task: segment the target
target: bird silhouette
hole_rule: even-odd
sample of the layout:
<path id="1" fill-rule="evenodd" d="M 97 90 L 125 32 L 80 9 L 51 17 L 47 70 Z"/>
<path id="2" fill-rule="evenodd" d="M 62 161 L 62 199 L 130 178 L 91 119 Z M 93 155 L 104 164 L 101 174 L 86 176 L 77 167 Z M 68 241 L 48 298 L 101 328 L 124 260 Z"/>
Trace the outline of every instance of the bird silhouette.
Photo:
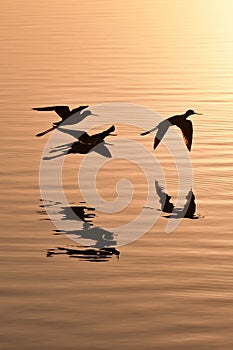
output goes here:
<path id="1" fill-rule="evenodd" d="M 175 208 L 174 203 L 170 202 L 171 196 L 164 192 L 164 189 L 159 185 L 158 181 L 155 180 L 155 185 L 156 191 L 159 197 L 159 201 L 161 204 L 161 211 L 168 213 L 173 213 L 173 215 L 171 216 L 167 216 L 165 217 L 184 218 L 196 219 L 199 218 L 195 215 L 196 209 L 196 207 L 195 196 L 192 190 L 193 189 L 190 189 L 186 197 L 187 200 L 183 208 Z"/>
<path id="2" fill-rule="evenodd" d="M 79 153 L 84 154 L 88 153 L 91 149 L 102 142 L 104 142 L 104 140 L 107 136 L 112 135 L 111 133 L 115 131 L 115 127 L 113 124 L 111 127 L 107 129 L 102 132 L 92 135 L 87 134 L 89 133 L 84 132 L 82 135 L 78 137 L 78 141 L 74 142 L 71 147 L 68 153 Z"/>
<path id="3" fill-rule="evenodd" d="M 196 206 L 195 200 L 195 196 L 192 190 L 190 190 L 186 197 L 187 201 L 187 202 L 184 207 L 183 212 L 185 214 L 184 217 L 187 218 L 191 218 L 191 219 L 195 218 Z"/>
<path id="4" fill-rule="evenodd" d="M 115 127 L 113 124 L 111 127 L 107 129 L 102 132 L 90 136 L 85 132 L 78 138 L 82 143 L 87 144 L 95 145 L 99 143 L 104 141 L 105 137 L 109 136 L 111 133 L 115 131 Z"/>
<path id="5" fill-rule="evenodd" d="M 157 149 L 156 148 L 167 131 L 168 129 L 171 125 L 175 125 L 181 129 L 184 140 L 185 143 L 189 151 L 191 151 L 193 132 L 193 128 L 191 120 L 187 120 L 188 117 L 194 114 L 201 115 L 201 113 L 198 113 L 193 110 L 187 110 L 184 114 L 180 115 L 176 115 L 169 118 L 159 123 L 156 127 L 149 130 L 140 134 L 140 135 L 144 136 L 157 129 L 158 130 L 155 137 L 154 142 L 154 149 Z"/>
<path id="6" fill-rule="evenodd" d="M 84 105 L 86 106 L 80 106 L 71 110 L 70 109 L 68 106 L 54 106 L 33 108 L 33 110 L 40 111 L 55 111 L 57 114 L 61 119 L 61 121 L 55 122 L 53 123 L 53 127 L 46 130 L 37 134 L 37 135 L 35 136 L 40 137 L 55 129 L 56 128 L 63 122 L 72 115 L 80 112 L 88 107 L 88 105 Z M 79 121 L 78 119 L 77 123 Z"/>
<path id="7" fill-rule="evenodd" d="M 159 201 L 161 205 L 161 209 L 163 212 L 172 213 L 174 208 L 174 207 L 173 203 L 170 202 L 171 196 L 164 192 L 163 188 L 159 185 L 158 181 L 155 181 L 155 183 L 156 191 L 159 197 Z"/>

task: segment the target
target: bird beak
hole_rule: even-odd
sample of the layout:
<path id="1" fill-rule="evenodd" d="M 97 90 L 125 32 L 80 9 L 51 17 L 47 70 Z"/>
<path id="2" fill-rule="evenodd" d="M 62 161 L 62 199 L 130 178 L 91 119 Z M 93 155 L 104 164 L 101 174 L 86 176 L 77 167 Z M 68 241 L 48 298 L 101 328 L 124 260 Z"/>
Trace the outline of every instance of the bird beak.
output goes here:
<path id="1" fill-rule="evenodd" d="M 196 115 L 202 115 L 204 114 L 200 113 L 195 112 Z"/>

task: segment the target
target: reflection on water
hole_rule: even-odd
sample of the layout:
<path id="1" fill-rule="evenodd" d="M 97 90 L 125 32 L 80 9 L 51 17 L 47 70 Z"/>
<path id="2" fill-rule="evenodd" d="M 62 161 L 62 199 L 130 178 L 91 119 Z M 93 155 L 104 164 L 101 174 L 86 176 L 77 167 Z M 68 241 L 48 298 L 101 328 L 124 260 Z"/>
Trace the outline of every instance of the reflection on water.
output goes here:
<path id="1" fill-rule="evenodd" d="M 174 208 L 174 207 L 173 203 L 170 202 L 171 196 L 164 192 L 163 188 L 159 185 L 158 181 L 155 181 L 155 183 L 156 191 L 159 197 L 159 202 L 161 205 L 161 211 L 169 213 L 173 213 L 172 212 Z"/>
<path id="2" fill-rule="evenodd" d="M 9 1 L 2 1 L 0 28 L 1 44 L 0 116 L 2 120 L 1 147 L 1 248 L 1 341 L 3 349 L 46 350 L 80 349 L 123 350 L 154 350 L 233 350 L 232 328 L 233 252 L 232 228 L 233 148 L 233 40 L 232 1 L 171 0 L 139 1 L 92 0 L 88 1 L 61 0 L 57 1 Z M 185 219 L 170 236 L 163 233 L 168 220 L 161 218 L 153 228 L 141 239 L 122 248 L 123 256 L 119 261 L 114 257 L 107 263 L 98 264 L 82 263 L 66 254 L 62 257 L 45 258 L 45 250 L 52 247 L 69 247 L 70 240 L 62 236 L 54 236 L 50 233 L 51 227 L 49 221 L 39 221 L 35 212 L 39 196 L 38 175 L 41 156 L 49 134 L 39 140 L 31 136 L 53 124 L 55 112 L 31 112 L 31 106 L 55 106 L 61 102 L 65 105 L 76 106 L 82 104 L 95 105 L 113 101 L 130 102 L 145 106 L 157 111 L 165 118 L 186 110 L 191 106 L 204 114 L 203 118 L 192 118 L 194 133 L 191 156 L 194 171 L 193 188 L 198 209 L 205 214 L 205 220 Z M 176 189 L 170 160 L 160 144 L 156 154 L 163 168 L 166 179 L 167 205 L 157 203 L 171 215 L 176 196 Z M 71 206 L 82 206 L 73 191 L 78 178 L 72 178 L 70 169 L 75 170 L 81 155 L 68 155 L 67 160 L 67 195 Z M 140 138 L 151 151 L 153 142 L 152 135 Z M 106 183 L 103 194 L 110 197 L 113 182 Z M 137 189 L 142 195 L 145 189 L 143 182 Z M 130 171 L 123 163 L 124 174 L 128 175 Z M 81 220 L 81 226 L 91 224 Z M 154 178 L 163 183 L 154 172 Z M 86 214 L 96 213 L 85 209 Z"/>
<path id="3" fill-rule="evenodd" d="M 48 249 L 47 253 L 47 257 L 51 257 L 55 255 L 67 255 L 71 258 L 78 258 L 79 260 L 93 262 L 106 262 L 110 260 L 113 256 L 116 256 L 119 260 L 120 253 L 117 249 L 113 248 L 100 248 L 100 249 L 89 247 L 81 247 L 77 246 L 72 248 L 66 247 L 60 247 L 49 249 Z"/>
<path id="4" fill-rule="evenodd" d="M 195 196 L 191 188 L 186 197 L 186 202 L 183 208 L 175 208 L 174 204 L 170 201 L 172 197 L 167 194 L 164 190 L 159 184 L 156 180 L 155 183 L 156 191 L 159 197 L 159 201 L 161 205 L 161 211 L 168 213 L 172 213 L 171 215 L 167 216 L 164 217 L 169 218 L 181 218 L 198 219 L 199 217 L 195 215 L 196 209 L 196 207 Z"/>
<path id="5" fill-rule="evenodd" d="M 116 246 L 117 242 L 114 237 L 115 237 L 114 233 L 97 226 L 93 226 L 93 219 L 95 216 L 95 208 L 84 206 L 86 205 L 72 205 L 68 207 L 63 207 L 60 202 L 53 203 L 52 201 L 48 200 L 43 200 L 43 204 L 39 206 L 42 207 L 53 210 L 53 215 L 58 216 L 58 220 L 62 221 L 64 220 L 72 222 L 72 221 L 81 220 L 82 224 L 80 229 L 70 230 L 55 230 L 56 234 L 61 233 L 65 234 L 72 239 L 76 239 L 80 238 L 86 241 L 91 242 L 91 247 L 99 248 L 103 248 L 114 249 L 111 247 Z M 45 211 L 40 211 L 39 214 L 45 214 Z M 47 217 L 42 220 L 49 220 Z M 56 208 L 56 211 L 53 209 Z M 75 215 L 74 217 L 73 212 Z"/>
<path id="6" fill-rule="evenodd" d="M 87 240 L 92 242 L 94 243 L 90 246 L 97 247 L 109 247 L 116 246 L 117 242 L 114 238 L 115 236 L 113 232 L 109 231 L 97 226 L 92 227 L 89 223 L 84 223 L 82 229 L 78 230 L 62 231 L 69 237 L 70 235 L 71 239 L 79 240 L 80 239 Z"/>
<path id="7" fill-rule="evenodd" d="M 187 201 L 183 209 L 184 216 L 185 218 L 189 218 L 193 219 L 198 217 L 195 216 L 196 209 L 195 196 L 192 190 L 190 190 L 186 197 Z"/>
<path id="8" fill-rule="evenodd" d="M 87 223 L 90 223 L 91 226 L 92 218 L 96 216 L 95 215 L 94 210 L 95 212 L 95 208 L 88 207 L 84 206 L 71 206 L 68 208 L 69 207 L 61 207 L 60 215 L 61 213 L 63 217 L 62 220 L 68 220 L 72 219 L 70 216 L 70 212 L 69 208 L 74 212 L 78 218 Z M 94 213 L 89 213 L 90 211 Z"/>

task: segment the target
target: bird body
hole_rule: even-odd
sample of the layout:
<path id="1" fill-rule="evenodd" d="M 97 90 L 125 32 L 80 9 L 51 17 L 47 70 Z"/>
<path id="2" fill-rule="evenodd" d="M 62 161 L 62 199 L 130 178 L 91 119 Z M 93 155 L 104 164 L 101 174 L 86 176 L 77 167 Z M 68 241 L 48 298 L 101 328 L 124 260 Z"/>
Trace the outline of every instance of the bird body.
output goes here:
<path id="1" fill-rule="evenodd" d="M 85 144 L 90 144 L 93 146 L 94 146 L 99 143 L 104 141 L 105 137 L 110 136 L 108 135 L 112 134 L 110 133 L 115 131 L 115 127 L 114 125 L 112 126 L 106 130 L 103 130 L 105 131 L 89 136 L 86 132 L 84 133 L 78 138 L 79 140 L 80 141 Z"/>
<path id="2" fill-rule="evenodd" d="M 46 134 L 59 126 L 61 123 L 72 115 L 76 113 L 80 112 L 88 107 L 88 105 L 84 105 L 86 106 L 80 106 L 71 110 L 70 109 L 68 106 L 55 106 L 43 107 L 33 108 L 33 110 L 40 111 L 55 111 L 57 114 L 61 119 L 61 121 L 55 122 L 53 123 L 53 127 L 46 130 L 36 135 L 38 137 L 42 136 Z"/>
<path id="3" fill-rule="evenodd" d="M 79 153 L 84 154 L 88 153 L 91 149 L 102 142 L 104 142 L 105 137 L 109 136 L 111 133 L 115 131 L 115 127 L 114 125 L 109 128 L 108 129 L 103 131 L 103 132 L 92 135 L 88 135 L 86 132 L 81 135 L 78 139 L 78 141 L 74 142 L 68 153 Z"/>
<path id="4" fill-rule="evenodd" d="M 189 151 L 191 150 L 192 142 L 193 131 L 192 122 L 186 119 L 193 114 L 197 114 L 200 115 L 200 113 L 197 113 L 192 110 L 187 110 L 184 114 L 180 115 L 176 115 L 164 120 L 164 121 L 160 122 L 156 127 L 148 131 L 141 133 L 142 136 L 146 135 L 155 130 L 157 130 L 157 132 L 154 141 L 154 149 L 156 148 L 167 131 L 170 126 L 175 125 L 181 129 L 184 140 L 187 147 Z"/>

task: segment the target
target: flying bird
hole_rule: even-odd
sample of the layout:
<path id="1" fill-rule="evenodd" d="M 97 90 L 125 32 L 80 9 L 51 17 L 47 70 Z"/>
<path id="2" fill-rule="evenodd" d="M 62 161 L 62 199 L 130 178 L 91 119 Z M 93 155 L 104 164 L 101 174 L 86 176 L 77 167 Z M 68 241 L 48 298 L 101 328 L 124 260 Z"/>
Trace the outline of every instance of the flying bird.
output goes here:
<path id="1" fill-rule="evenodd" d="M 187 110 L 184 114 L 180 115 L 176 115 L 169 118 L 159 123 L 156 127 L 149 130 L 140 134 L 142 136 L 146 135 L 155 130 L 158 130 L 155 137 L 154 142 L 154 149 L 157 149 L 156 148 L 167 131 L 168 129 L 171 125 L 175 125 L 181 129 L 184 140 L 185 143 L 189 151 L 191 151 L 193 132 L 193 128 L 191 120 L 187 120 L 188 117 L 194 114 L 199 115 L 202 113 L 198 113 L 193 110 Z"/>
<path id="2" fill-rule="evenodd" d="M 78 140 L 85 144 L 90 144 L 94 146 L 98 144 L 99 143 L 104 141 L 105 137 L 109 136 L 111 133 L 115 131 L 115 127 L 113 124 L 111 127 L 107 129 L 102 132 L 90 136 L 85 132 L 77 139 L 80 139 Z"/>
<path id="3" fill-rule="evenodd" d="M 93 135 L 88 135 L 85 131 L 79 138 L 78 136 L 78 141 L 74 142 L 71 147 L 68 153 L 79 153 L 84 154 L 88 153 L 91 149 L 102 142 L 104 142 L 104 140 L 107 136 L 112 135 L 111 133 L 115 131 L 115 127 L 114 125 L 109 128 L 105 130 L 104 131 Z"/>
<path id="4" fill-rule="evenodd" d="M 71 110 L 70 109 L 68 106 L 55 106 L 43 107 L 33 108 L 33 110 L 40 111 L 55 111 L 57 114 L 61 119 L 61 121 L 55 122 L 53 123 L 53 127 L 37 134 L 37 135 L 35 136 L 40 137 L 55 129 L 56 128 L 63 122 L 72 115 L 78 112 L 80 112 L 88 107 L 88 105 L 84 105 L 86 106 L 80 106 Z"/>

